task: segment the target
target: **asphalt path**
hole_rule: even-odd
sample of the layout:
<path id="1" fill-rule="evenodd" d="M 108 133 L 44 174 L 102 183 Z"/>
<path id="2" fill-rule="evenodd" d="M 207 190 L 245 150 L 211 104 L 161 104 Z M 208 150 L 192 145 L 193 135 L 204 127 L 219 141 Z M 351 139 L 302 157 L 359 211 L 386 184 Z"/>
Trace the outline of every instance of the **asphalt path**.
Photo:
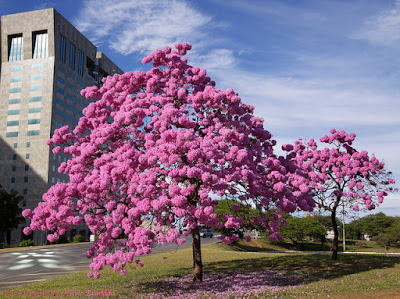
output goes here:
<path id="1" fill-rule="evenodd" d="M 75 272 L 89 270 L 90 260 L 86 258 L 86 252 L 92 243 L 80 243 L 78 244 L 69 244 L 65 246 L 51 246 L 36 249 L 32 248 L 25 250 L 12 251 L 0 253 L 0 290 L 4 290 L 22 285 L 45 280 L 54 277 L 69 274 Z M 185 243 L 179 246 L 175 244 L 156 245 L 152 250 L 152 254 L 171 252 L 181 249 L 191 247 L 191 237 L 188 236 Z M 214 243 L 220 241 L 215 237 L 213 238 L 202 238 L 202 245 Z"/>

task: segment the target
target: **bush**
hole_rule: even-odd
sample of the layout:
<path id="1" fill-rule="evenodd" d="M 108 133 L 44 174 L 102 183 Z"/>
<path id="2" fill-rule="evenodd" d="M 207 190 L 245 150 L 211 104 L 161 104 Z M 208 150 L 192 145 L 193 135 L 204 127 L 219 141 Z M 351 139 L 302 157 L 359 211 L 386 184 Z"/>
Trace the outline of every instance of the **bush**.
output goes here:
<path id="1" fill-rule="evenodd" d="M 0 243 L 0 249 L 9 248 L 10 248 L 10 245 L 6 243 Z"/>
<path id="2" fill-rule="evenodd" d="M 22 240 L 19 244 L 20 247 L 23 247 L 34 246 L 34 241 L 32 239 L 28 239 L 26 240 Z"/>
<path id="3" fill-rule="evenodd" d="M 75 235 L 73 239 L 73 243 L 76 243 L 83 242 L 84 237 L 80 234 L 76 235 Z"/>

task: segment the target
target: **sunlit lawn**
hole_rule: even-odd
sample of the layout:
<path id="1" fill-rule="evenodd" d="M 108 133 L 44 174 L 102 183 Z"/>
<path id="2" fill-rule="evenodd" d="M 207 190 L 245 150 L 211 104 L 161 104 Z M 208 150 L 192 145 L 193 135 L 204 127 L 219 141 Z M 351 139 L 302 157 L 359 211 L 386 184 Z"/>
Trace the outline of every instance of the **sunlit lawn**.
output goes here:
<path id="1" fill-rule="evenodd" d="M 192 271 L 192 255 L 191 248 L 165 254 L 143 257 L 144 267 L 139 266 L 129 272 L 127 276 L 122 276 L 107 269 L 102 272 L 102 276 L 97 280 L 86 278 L 87 271 L 59 277 L 9 290 L 0 292 L 0 298 L 32 298 L 36 291 L 37 298 L 45 298 L 52 294 L 58 294 L 60 298 L 64 297 L 83 298 L 98 298 L 104 292 L 118 298 L 162 298 L 175 295 L 179 298 L 236 298 L 257 298 L 251 293 L 257 293 L 262 299 L 270 296 L 282 298 L 306 298 L 331 296 L 341 298 L 395 298 L 400 295 L 400 257 L 390 256 L 376 256 L 340 255 L 339 261 L 331 261 L 329 254 L 285 254 L 233 251 L 231 246 L 220 244 L 203 246 L 203 256 L 205 282 L 199 287 L 191 282 L 190 275 Z"/>

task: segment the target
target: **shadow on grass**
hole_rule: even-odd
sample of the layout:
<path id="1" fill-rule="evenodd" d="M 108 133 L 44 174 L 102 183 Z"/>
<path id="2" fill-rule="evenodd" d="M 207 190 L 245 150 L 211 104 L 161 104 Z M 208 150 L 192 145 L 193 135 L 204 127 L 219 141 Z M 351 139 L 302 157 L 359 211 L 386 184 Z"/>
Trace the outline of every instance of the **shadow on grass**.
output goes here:
<path id="1" fill-rule="evenodd" d="M 147 282 L 133 285 L 133 289 L 137 292 L 153 297 L 159 298 L 159 296 L 168 296 L 168 298 L 204 298 L 229 298 L 232 296 L 241 298 L 250 293 L 260 293 L 273 295 L 278 292 L 291 289 L 314 280 L 308 275 L 292 273 L 288 273 L 281 271 L 263 270 L 265 271 L 232 271 L 228 272 L 214 271 L 208 271 L 204 274 L 204 278 L 201 283 L 193 282 L 193 275 L 186 275 L 179 277 L 171 277 L 163 280 Z"/>
<path id="2" fill-rule="evenodd" d="M 400 263 L 400 257 L 386 256 L 364 256 L 352 255 L 340 256 L 339 261 L 332 261 L 329 254 L 294 254 L 282 255 L 273 256 L 261 256 L 257 258 L 242 259 L 207 263 L 205 267 L 204 281 L 200 283 L 192 283 L 192 275 L 187 274 L 154 281 L 149 281 L 133 285 L 133 289 L 139 293 L 158 295 L 180 298 L 190 295 L 197 298 L 205 295 L 211 298 L 228 298 L 232 296 L 239 296 L 251 293 L 259 293 L 272 295 L 284 291 L 300 287 L 304 284 L 325 279 L 332 279 L 351 274 L 377 269 L 390 268 Z"/>
<path id="3" fill-rule="evenodd" d="M 330 247 L 329 244 L 322 244 L 312 243 L 302 244 L 298 246 L 292 243 L 285 242 L 275 243 L 270 243 L 263 240 L 253 240 L 249 242 L 240 241 L 230 245 L 226 245 L 229 250 L 250 252 L 273 251 L 291 250 L 296 251 L 300 250 L 303 251 L 330 251 Z"/>
<path id="4" fill-rule="evenodd" d="M 380 269 L 393 267 L 400 262 L 400 257 L 390 256 L 386 256 L 340 255 L 338 261 L 332 261 L 330 254 L 294 254 L 292 255 L 281 255 L 273 257 L 262 257 L 258 258 L 216 262 L 207 265 L 207 270 L 218 270 L 220 271 L 236 269 L 256 271 L 270 270 L 289 271 L 287 272 L 295 271 L 299 273 L 309 274 L 317 279 L 334 278 L 375 269 Z"/>

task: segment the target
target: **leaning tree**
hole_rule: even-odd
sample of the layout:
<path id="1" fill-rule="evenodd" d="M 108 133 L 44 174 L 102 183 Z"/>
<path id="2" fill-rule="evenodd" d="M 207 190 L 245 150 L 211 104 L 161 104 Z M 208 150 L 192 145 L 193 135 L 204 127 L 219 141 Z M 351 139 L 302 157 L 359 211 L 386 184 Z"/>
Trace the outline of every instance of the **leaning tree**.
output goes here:
<path id="1" fill-rule="evenodd" d="M 183 227 L 183 235 L 192 235 L 194 268 L 194 281 L 202 281 L 202 266 L 199 229 L 203 226 L 214 228 L 239 228 L 244 220 L 229 213 L 220 219 L 213 209 L 218 203 L 217 197 L 225 196 L 243 202 L 251 201 L 257 208 L 265 210 L 274 209 L 278 211 L 269 218 L 262 214 L 257 220 L 269 233 L 271 239 L 279 238 L 278 229 L 282 221 L 279 211 L 292 212 L 297 209 L 312 210 L 315 204 L 311 197 L 292 182 L 305 179 L 295 173 L 295 164 L 291 161 L 274 155 L 273 147 L 276 143 L 263 127 L 263 120 L 253 115 L 254 107 L 243 103 L 237 93 L 232 89 L 223 90 L 215 88 L 215 84 L 206 74 L 206 70 L 190 66 L 184 56 L 192 45 L 184 43 L 156 51 L 142 60 L 144 64 L 152 62 L 153 66 L 149 71 L 130 72 L 105 78 L 101 88 L 89 87 L 80 92 L 84 97 L 96 99 L 85 108 L 77 126 L 72 130 L 67 126 L 57 129 L 48 143 L 56 154 L 64 153 L 70 155 L 70 159 L 59 167 L 59 171 L 69 175 L 69 182 L 55 184 L 43 196 L 43 200 L 34 211 L 25 210 L 23 215 L 31 220 L 30 227 L 24 231 L 28 234 L 33 230 L 51 230 L 47 240 L 54 242 L 73 225 L 81 224 L 82 219 L 97 238 L 86 255 L 93 260 L 89 276 L 99 277 L 99 270 L 108 265 L 123 275 L 127 274 L 126 265 L 135 261 L 141 265 L 140 256 L 149 253 L 155 242 L 161 244 L 165 242 L 181 244 L 186 240 L 179 234 Z M 239 237 L 235 234 L 222 239 L 227 242 L 236 241 Z"/>
<path id="2" fill-rule="evenodd" d="M 294 157 L 298 167 L 297 171 L 301 172 L 303 176 L 308 177 L 308 181 L 311 187 L 310 191 L 318 207 L 326 211 L 330 212 L 334 236 L 332 251 L 332 259 L 337 260 L 338 242 L 338 232 L 336 216 L 337 210 L 340 205 L 344 207 L 351 207 L 354 211 L 358 211 L 363 206 L 369 210 L 375 209 L 376 205 L 382 203 L 384 198 L 390 191 L 398 191 L 389 185 L 396 183 L 391 177 L 391 173 L 385 170 L 385 164 L 377 159 L 374 155 L 370 155 L 365 151 L 359 152 L 351 146 L 356 136 L 353 132 L 349 134 L 343 130 L 339 132 L 332 128 L 330 136 L 326 135 L 319 140 L 329 146 L 318 150 L 318 146 L 313 138 L 308 141 L 297 140 L 294 145 L 286 145 L 282 148 L 291 153 L 288 155 Z"/>

